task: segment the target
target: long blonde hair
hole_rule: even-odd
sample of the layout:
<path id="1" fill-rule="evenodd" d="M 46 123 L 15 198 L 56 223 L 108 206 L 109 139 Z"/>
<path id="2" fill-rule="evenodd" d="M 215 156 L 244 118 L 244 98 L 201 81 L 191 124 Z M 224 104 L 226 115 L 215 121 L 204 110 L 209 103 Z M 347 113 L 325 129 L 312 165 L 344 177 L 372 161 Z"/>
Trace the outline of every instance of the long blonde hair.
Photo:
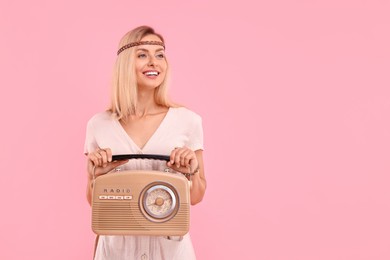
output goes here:
<path id="1" fill-rule="evenodd" d="M 118 55 L 113 69 L 112 86 L 111 103 L 109 110 L 115 118 L 120 119 L 135 113 L 137 106 L 137 81 L 135 71 L 135 48 L 129 48 L 122 52 Z M 154 31 L 154 29 L 148 26 L 140 26 L 130 31 L 123 36 L 119 43 L 118 49 L 127 44 L 140 41 L 144 37 L 148 35 L 155 35 L 160 38 L 164 44 L 164 40 L 162 36 Z M 156 88 L 154 97 L 157 104 L 162 106 L 169 107 L 174 106 L 174 104 L 168 100 L 167 91 L 168 93 L 168 83 L 170 75 L 169 63 L 167 62 L 166 76 L 161 85 Z"/>

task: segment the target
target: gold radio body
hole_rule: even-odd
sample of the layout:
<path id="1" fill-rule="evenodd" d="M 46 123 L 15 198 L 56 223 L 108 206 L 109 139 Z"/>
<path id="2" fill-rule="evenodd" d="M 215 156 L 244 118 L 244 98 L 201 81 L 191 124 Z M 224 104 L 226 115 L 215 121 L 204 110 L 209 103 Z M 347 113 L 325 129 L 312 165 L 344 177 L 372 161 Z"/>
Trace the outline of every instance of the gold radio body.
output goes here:
<path id="1" fill-rule="evenodd" d="M 189 181 L 182 174 L 154 171 L 120 171 L 99 176 L 94 180 L 94 184 L 92 196 L 92 230 L 99 235 L 145 235 L 168 236 L 183 236 L 189 231 L 190 211 L 190 206 Z"/>

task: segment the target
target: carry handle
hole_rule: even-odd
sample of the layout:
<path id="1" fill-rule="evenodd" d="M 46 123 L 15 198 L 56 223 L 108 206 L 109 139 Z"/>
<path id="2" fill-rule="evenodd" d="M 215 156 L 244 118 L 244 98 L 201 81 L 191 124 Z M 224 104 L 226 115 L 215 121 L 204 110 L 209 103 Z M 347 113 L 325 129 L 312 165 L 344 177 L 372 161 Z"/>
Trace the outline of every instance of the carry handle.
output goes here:
<path id="1" fill-rule="evenodd" d="M 154 154 L 122 154 L 118 155 L 113 155 L 112 157 L 112 161 L 124 160 L 131 159 L 150 159 L 168 161 L 166 162 L 170 161 L 170 156 Z M 93 166 L 93 182 L 96 178 L 95 171 L 95 168 L 97 167 Z"/>
<path id="2" fill-rule="evenodd" d="M 113 155 L 112 157 L 112 161 L 122 160 L 133 159 L 152 159 L 157 160 L 170 161 L 170 156 L 154 154 L 122 154 L 120 155 Z"/>

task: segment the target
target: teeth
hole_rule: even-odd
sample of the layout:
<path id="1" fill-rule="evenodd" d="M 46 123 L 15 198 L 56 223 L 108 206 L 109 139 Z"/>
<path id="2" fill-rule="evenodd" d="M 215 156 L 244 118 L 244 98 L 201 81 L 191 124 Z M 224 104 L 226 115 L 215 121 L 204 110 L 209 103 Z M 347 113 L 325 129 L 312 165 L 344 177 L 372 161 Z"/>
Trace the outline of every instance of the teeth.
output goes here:
<path id="1" fill-rule="evenodd" d="M 158 72 L 154 71 L 148 71 L 150 72 L 146 72 L 145 75 L 150 76 L 157 76 L 158 74 Z"/>

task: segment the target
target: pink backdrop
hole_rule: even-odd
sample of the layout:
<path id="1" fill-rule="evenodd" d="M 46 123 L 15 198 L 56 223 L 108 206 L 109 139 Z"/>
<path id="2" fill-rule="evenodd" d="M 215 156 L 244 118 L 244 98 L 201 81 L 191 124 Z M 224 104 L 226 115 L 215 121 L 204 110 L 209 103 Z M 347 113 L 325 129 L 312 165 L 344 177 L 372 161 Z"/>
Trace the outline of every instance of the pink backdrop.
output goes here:
<path id="1" fill-rule="evenodd" d="M 0 259 L 91 259 L 94 236 L 90 228 L 90 211 L 85 198 L 86 175 L 83 148 L 86 121 L 95 113 L 104 110 L 108 104 L 109 82 L 119 39 L 129 29 L 144 24 L 154 26 L 167 39 L 167 53 L 173 68 L 171 96 L 203 116 L 205 136 L 205 155 L 208 189 L 204 202 L 192 208 L 192 237 L 199 259 L 332 260 L 390 260 L 390 166 L 390 77 L 390 4 L 388 0 L 314 1 L 301 0 L 251 1 L 136 1 L 43 1 L 4 1 L 0 1 L 1 136 L 1 168 Z"/>

